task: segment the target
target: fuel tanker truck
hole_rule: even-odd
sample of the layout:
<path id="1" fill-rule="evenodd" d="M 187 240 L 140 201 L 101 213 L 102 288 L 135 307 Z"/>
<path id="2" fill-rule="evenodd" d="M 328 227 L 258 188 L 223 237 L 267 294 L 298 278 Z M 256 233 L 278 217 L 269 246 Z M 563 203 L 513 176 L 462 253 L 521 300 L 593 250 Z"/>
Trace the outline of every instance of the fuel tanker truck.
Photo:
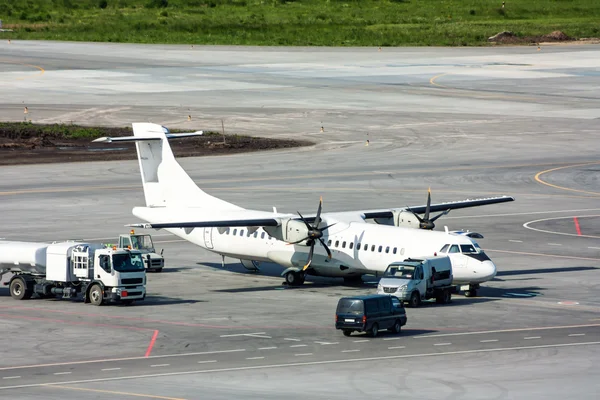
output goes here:
<path id="1" fill-rule="evenodd" d="M 84 302 L 99 306 L 104 303 L 115 302 L 130 304 L 137 300 L 143 300 L 146 295 L 146 276 L 141 251 L 112 247 L 108 247 L 104 245 L 71 241 L 48 243 L 32 242 L 0 241 L 0 277 L 5 274 L 12 273 L 10 280 L 3 284 L 8 285 L 11 297 L 18 300 L 30 299 L 34 293 L 40 298 L 60 297 L 66 299 L 83 297 Z"/>

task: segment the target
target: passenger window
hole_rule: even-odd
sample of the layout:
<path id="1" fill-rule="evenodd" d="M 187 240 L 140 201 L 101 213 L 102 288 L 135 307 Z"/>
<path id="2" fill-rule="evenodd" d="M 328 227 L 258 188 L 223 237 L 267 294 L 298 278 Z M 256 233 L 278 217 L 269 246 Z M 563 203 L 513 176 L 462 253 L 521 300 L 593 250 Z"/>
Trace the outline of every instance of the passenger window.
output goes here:
<path id="1" fill-rule="evenodd" d="M 244 230 L 240 230 L 240 236 L 243 236 L 244 234 Z"/>
<path id="2" fill-rule="evenodd" d="M 452 245 L 450 248 L 449 253 L 457 253 L 461 252 L 459 250 L 459 246 L 457 245 Z"/>
<path id="3" fill-rule="evenodd" d="M 233 235 L 237 235 L 237 229 L 234 229 L 233 231 Z"/>
<path id="4" fill-rule="evenodd" d="M 403 248 L 401 248 L 400 255 L 404 255 L 405 249 Z"/>
<path id="5" fill-rule="evenodd" d="M 374 252 L 375 251 L 375 247 L 377 246 L 373 245 L 371 247 L 371 251 Z"/>
<path id="6" fill-rule="evenodd" d="M 254 232 L 254 238 L 257 238 L 258 236 L 258 232 Z"/>
<path id="7" fill-rule="evenodd" d="M 331 238 L 329 241 L 328 239 L 327 245 L 330 246 L 331 246 L 332 242 Z"/>
<path id="8" fill-rule="evenodd" d="M 342 248 L 345 248 L 346 246 L 346 241 L 343 241 L 342 246 Z"/>
<path id="9" fill-rule="evenodd" d="M 397 252 L 397 247 L 394 247 L 393 250 L 393 254 L 396 254 Z"/>
<path id="10" fill-rule="evenodd" d="M 359 250 L 361 249 L 361 243 L 357 243 L 356 247 L 358 251 Z"/>
<path id="11" fill-rule="evenodd" d="M 385 253 L 389 253 L 390 248 L 388 245 L 385 250 Z"/>
<path id="12" fill-rule="evenodd" d="M 339 245 L 339 240 L 336 240 L 335 245 L 335 247 L 338 247 Z"/>
<path id="13" fill-rule="evenodd" d="M 391 297 L 391 299 L 393 307 L 398 308 L 402 307 L 401 306 L 401 304 L 398 298 L 396 297 Z"/>
<path id="14" fill-rule="evenodd" d="M 352 249 L 353 249 L 353 244 L 355 243 L 351 242 L 349 244 L 349 248 Z"/>
<path id="15" fill-rule="evenodd" d="M 379 310 L 381 311 L 385 311 L 390 310 L 390 307 L 391 303 L 389 298 L 380 298 L 378 302 L 379 302 Z"/>
<path id="16" fill-rule="evenodd" d="M 382 252 L 382 248 L 384 247 L 380 246 L 378 248 L 378 252 L 381 253 Z"/>
<path id="17" fill-rule="evenodd" d="M 264 239 L 265 237 L 265 232 L 262 232 L 261 235 L 261 239 Z"/>
<path id="18" fill-rule="evenodd" d="M 368 249 L 368 244 L 364 244 L 364 249 L 362 250 L 367 251 Z"/>
<path id="19" fill-rule="evenodd" d="M 371 300 L 365 301 L 366 310 L 367 314 L 371 314 L 377 312 L 378 312 L 378 306 L 376 298 Z"/>

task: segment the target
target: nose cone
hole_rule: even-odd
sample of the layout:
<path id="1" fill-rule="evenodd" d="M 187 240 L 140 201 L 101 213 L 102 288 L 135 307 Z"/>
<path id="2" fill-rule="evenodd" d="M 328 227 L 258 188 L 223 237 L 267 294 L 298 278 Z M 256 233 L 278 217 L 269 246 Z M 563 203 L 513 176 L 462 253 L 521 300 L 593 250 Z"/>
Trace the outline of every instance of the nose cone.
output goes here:
<path id="1" fill-rule="evenodd" d="M 479 273 L 477 274 L 481 276 L 481 280 L 485 282 L 491 280 L 495 277 L 497 272 L 495 264 L 490 260 L 486 260 L 481 262 L 481 265 L 477 268 Z"/>

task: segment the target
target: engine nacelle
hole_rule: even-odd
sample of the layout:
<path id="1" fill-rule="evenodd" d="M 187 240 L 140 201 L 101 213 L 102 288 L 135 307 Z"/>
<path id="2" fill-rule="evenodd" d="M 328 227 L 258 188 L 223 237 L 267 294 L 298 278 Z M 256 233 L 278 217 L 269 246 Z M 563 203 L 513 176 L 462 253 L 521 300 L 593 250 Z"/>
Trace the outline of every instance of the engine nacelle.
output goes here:
<path id="1" fill-rule="evenodd" d="M 412 212 L 405 210 L 395 210 L 391 212 L 393 214 L 392 218 L 387 218 L 375 219 L 375 222 L 379 224 L 400 227 L 412 228 L 419 229 L 420 225 L 420 222 L 416 216 Z"/>
<path id="2" fill-rule="evenodd" d="M 301 221 L 288 219 L 282 221 L 281 225 L 274 227 L 264 227 L 263 229 L 270 235 L 275 238 L 289 243 L 296 242 L 302 240 L 301 242 L 297 243 L 299 245 L 307 245 L 307 240 L 303 240 L 308 237 L 308 229 L 305 224 Z"/>

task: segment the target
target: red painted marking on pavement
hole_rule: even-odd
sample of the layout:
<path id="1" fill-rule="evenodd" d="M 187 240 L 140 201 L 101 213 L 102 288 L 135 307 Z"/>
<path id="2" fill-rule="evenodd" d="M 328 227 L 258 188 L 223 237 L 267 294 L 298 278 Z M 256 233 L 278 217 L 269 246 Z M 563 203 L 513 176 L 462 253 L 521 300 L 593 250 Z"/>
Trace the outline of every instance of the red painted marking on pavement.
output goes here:
<path id="1" fill-rule="evenodd" d="M 575 226 L 577 234 L 577 235 L 581 236 L 582 235 L 579 223 L 577 217 L 573 217 L 574 219 Z"/>
<path id="2" fill-rule="evenodd" d="M 156 341 L 159 331 L 157 330 L 155 330 L 152 338 L 145 354 L 145 356 L 146 358 L 150 356 L 152 349 Z"/>

